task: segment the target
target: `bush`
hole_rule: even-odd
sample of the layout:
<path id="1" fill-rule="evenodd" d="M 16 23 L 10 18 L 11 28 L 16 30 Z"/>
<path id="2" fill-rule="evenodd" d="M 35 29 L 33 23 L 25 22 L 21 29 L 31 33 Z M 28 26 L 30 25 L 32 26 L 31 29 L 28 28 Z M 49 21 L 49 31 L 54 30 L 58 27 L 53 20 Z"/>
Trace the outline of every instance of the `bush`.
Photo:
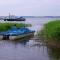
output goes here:
<path id="1" fill-rule="evenodd" d="M 48 24 L 45 24 L 43 29 L 41 30 L 40 34 L 45 40 L 46 41 L 51 41 L 60 42 L 60 20 L 55 20 L 57 21 L 53 21 L 46 23 Z"/>
<path id="2" fill-rule="evenodd" d="M 19 23 L 0 23 L 0 33 L 2 31 L 6 31 L 10 29 L 11 29 L 12 26 L 16 26 L 18 28 L 22 27 L 26 27 L 30 25 L 31 24 L 27 24 Z"/>

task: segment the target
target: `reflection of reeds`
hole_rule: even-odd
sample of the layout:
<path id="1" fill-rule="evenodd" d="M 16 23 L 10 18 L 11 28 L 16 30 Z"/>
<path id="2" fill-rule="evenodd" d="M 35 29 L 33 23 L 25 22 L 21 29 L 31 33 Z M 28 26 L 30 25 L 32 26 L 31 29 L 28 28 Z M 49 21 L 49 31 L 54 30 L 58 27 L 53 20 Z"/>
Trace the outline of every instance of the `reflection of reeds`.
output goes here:
<path id="1" fill-rule="evenodd" d="M 48 47 L 48 51 L 49 57 L 51 60 L 60 60 L 60 49 L 56 48 L 54 48 Z"/>

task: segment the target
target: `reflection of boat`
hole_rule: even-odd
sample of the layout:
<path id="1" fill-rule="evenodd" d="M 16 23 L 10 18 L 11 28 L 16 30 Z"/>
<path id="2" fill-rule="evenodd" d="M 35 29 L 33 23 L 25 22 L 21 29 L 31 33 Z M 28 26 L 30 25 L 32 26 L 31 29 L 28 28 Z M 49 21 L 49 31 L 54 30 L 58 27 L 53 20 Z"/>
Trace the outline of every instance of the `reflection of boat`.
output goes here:
<path id="1" fill-rule="evenodd" d="M 15 28 L 17 29 L 12 29 L 6 32 L 2 33 L 0 33 L 0 35 L 1 35 L 3 39 L 7 39 L 12 40 L 25 37 L 32 35 L 34 35 L 34 32 L 36 31 L 32 31 L 27 28 L 18 28 L 20 29 Z"/>

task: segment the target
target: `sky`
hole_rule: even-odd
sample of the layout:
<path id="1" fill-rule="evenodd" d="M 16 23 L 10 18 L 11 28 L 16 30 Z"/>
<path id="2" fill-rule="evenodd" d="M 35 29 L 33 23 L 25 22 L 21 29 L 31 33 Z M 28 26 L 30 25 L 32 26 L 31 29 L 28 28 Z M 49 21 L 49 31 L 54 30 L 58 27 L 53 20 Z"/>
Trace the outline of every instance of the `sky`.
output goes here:
<path id="1" fill-rule="evenodd" d="M 24 16 L 60 16 L 60 0 L 0 0 L 0 16 L 5 16 L 9 15 L 9 12 L 11 15 Z"/>

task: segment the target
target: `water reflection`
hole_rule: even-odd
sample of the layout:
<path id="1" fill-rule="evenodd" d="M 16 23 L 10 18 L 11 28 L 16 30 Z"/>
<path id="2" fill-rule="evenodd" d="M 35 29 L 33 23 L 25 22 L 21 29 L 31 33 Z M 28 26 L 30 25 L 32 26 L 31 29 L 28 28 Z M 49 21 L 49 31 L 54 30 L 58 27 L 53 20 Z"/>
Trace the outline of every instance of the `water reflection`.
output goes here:
<path id="1" fill-rule="evenodd" d="M 30 35 L 32 36 L 25 37 L 17 40 L 11 41 L 14 43 L 16 44 L 14 45 L 19 44 L 23 45 L 23 46 L 27 44 L 27 41 L 28 43 L 30 39 L 34 37 L 34 35 Z"/>
<path id="2" fill-rule="evenodd" d="M 44 52 L 43 47 L 42 46 L 40 46 L 40 43 L 37 41 L 36 40 L 32 40 L 33 37 L 32 36 L 27 38 L 24 38 L 19 40 L 16 40 L 16 41 L 10 41 L 10 40 L 2 40 L 0 41 L 0 60 L 45 60 L 45 59 L 48 60 L 48 57 L 46 57 L 44 56 L 44 53 L 46 56 L 49 56 L 47 55 L 46 51 Z M 44 48 L 46 50 L 46 47 Z M 39 47 L 40 46 L 40 47 Z M 44 58 L 43 58 L 44 57 Z"/>
<path id="3" fill-rule="evenodd" d="M 60 50 L 59 49 L 55 49 L 48 47 L 47 47 L 44 45 L 43 44 L 41 41 L 42 40 L 37 39 L 37 37 L 32 36 L 34 37 L 31 36 L 29 36 L 31 37 L 27 37 L 19 40 L 14 41 L 6 40 L 1 40 L 0 43 L 0 60 L 59 60 L 60 58 Z"/>
<path id="4" fill-rule="evenodd" d="M 60 49 L 56 48 L 53 48 L 49 47 L 48 49 L 48 53 L 50 60 L 60 60 Z"/>

